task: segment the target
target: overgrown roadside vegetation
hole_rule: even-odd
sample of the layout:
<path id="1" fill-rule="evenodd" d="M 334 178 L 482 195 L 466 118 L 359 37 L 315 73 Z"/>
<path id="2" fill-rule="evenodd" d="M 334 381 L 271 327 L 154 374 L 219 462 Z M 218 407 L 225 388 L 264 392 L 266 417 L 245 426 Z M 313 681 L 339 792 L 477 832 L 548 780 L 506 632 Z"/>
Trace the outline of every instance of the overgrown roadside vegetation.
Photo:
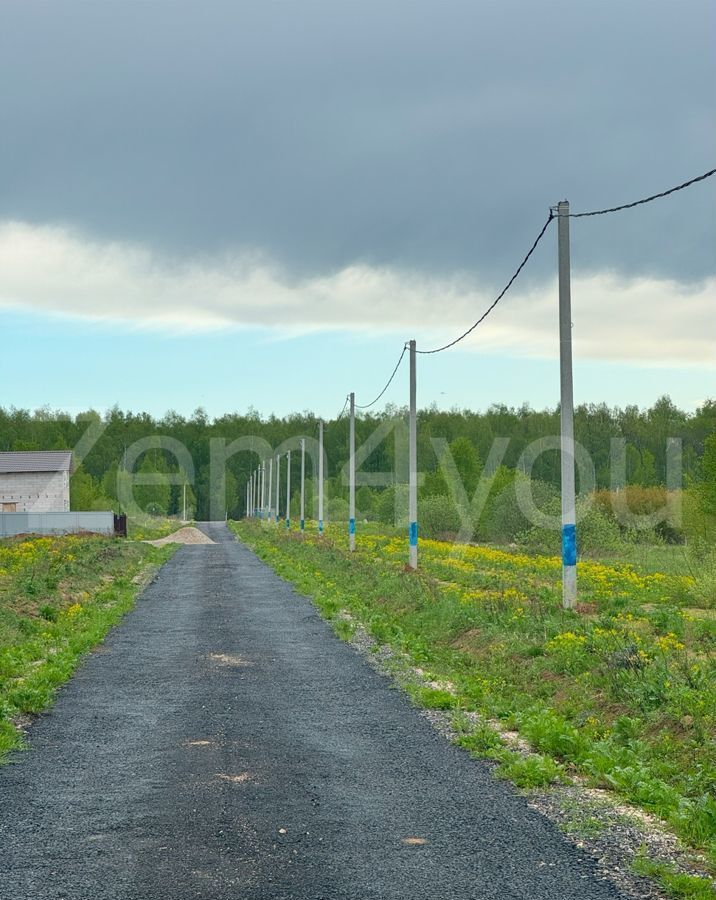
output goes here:
<path id="1" fill-rule="evenodd" d="M 631 566 L 587 562 L 580 564 L 581 605 L 575 613 L 561 610 L 559 559 L 513 553 L 491 548 L 421 541 L 421 573 L 405 573 L 405 538 L 377 533 L 359 536 L 357 554 L 347 555 L 343 533 L 320 540 L 313 532 L 303 536 L 246 522 L 231 524 L 240 537 L 284 577 L 310 596 L 345 638 L 358 622 L 378 640 L 404 653 L 427 674 L 431 685 L 413 692 L 422 706 L 450 711 L 462 733 L 461 743 L 473 753 L 498 760 L 498 773 L 527 788 L 574 777 L 593 787 L 606 788 L 667 822 L 686 844 L 705 854 L 704 869 L 716 873 L 716 616 L 706 603 L 699 605 L 688 576 L 642 572 Z M 661 885 L 676 896 L 716 896 L 708 879 L 674 878 L 660 877 Z M 521 754 L 506 744 L 499 729 L 516 730 L 534 752 Z"/>
<path id="2" fill-rule="evenodd" d="M 171 556 L 175 549 L 100 537 L 67 535 L 60 537 L 37 537 L 0 541 L 0 763 L 9 751 L 23 746 L 22 726 L 28 715 L 39 713 L 51 704 L 58 686 L 69 678 L 85 652 L 95 646 L 132 606 L 137 595 L 156 569 Z"/>
<path id="3" fill-rule="evenodd" d="M 184 522 L 180 519 L 175 517 L 155 516 L 146 516 L 142 517 L 130 517 L 128 521 L 128 540 L 139 541 L 157 540 L 170 535 L 185 525 L 191 525 L 193 521 Z"/>

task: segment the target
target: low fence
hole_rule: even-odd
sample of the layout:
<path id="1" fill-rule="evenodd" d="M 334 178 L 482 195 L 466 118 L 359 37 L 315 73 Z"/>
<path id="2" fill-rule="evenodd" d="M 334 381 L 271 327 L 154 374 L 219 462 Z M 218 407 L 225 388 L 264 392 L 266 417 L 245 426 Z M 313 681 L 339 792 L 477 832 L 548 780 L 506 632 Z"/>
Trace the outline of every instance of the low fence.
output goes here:
<path id="1" fill-rule="evenodd" d="M 115 535 L 115 517 L 112 511 L 91 511 L 87 512 L 45 512 L 41 513 L 25 512 L 0 512 L 0 537 L 7 537 L 22 534 L 32 534 L 51 535 L 84 532 L 89 532 L 110 535 Z"/>

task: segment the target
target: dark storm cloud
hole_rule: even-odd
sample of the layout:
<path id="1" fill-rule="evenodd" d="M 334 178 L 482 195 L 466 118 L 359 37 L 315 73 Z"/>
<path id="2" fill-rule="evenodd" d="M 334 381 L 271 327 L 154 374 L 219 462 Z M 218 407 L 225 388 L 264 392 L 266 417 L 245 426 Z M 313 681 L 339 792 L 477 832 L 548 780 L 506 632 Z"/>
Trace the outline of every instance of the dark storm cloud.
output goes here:
<path id="1" fill-rule="evenodd" d="M 319 274 L 358 262 L 444 274 L 460 268 L 500 282 L 527 247 L 554 202 L 567 196 L 575 209 L 617 203 L 662 189 L 713 166 L 716 155 L 714 18 L 707 0 L 607 0 L 603 2 L 474 2 L 402 0 L 245 2 L 4 1 L 0 33 L 2 219 L 71 224 L 98 238 L 136 241 L 170 254 L 211 254 L 253 247 L 291 272 Z M 714 184 L 706 183 L 674 198 L 612 219 L 580 223 L 574 234 L 574 259 L 580 267 L 694 280 L 713 272 Z M 530 273 L 553 274 L 553 249 L 542 249 Z"/>

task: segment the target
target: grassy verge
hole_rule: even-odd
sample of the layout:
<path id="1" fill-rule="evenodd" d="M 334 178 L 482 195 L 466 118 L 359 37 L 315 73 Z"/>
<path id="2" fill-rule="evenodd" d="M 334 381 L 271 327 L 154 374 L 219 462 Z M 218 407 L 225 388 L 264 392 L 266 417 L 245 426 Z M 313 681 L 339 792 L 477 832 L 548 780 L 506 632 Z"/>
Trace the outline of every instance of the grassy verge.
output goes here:
<path id="1" fill-rule="evenodd" d="M 478 714 L 520 734 L 536 752 L 533 757 L 519 758 L 483 729 L 465 735 L 462 741 L 471 751 L 499 759 L 501 774 L 527 787 L 578 774 L 591 785 L 608 789 L 665 821 L 688 845 L 705 853 L 716 868 L 716 621 L 712 610 L 695 608 L 686 576 L 638 572 L 630 565 L 580 564 L 580 608 L 573 612 L 560 608 L 560 560 L 509 553 L 492 548 L 458 547 L 434 541 L 421 541 L 421 573 L 405 573 L 405 539 L 376 533 L 359 536 L 357 553 L 348 555 L 343 536 L 320 539 L 310 533 L 303 537 L 245 522 L 231 525 L 257 553 L 314 600 L 328 618 L 345 609 L 377 639 L 408 654 L 441 687 L 424 691 L 415 699 L 424 706 Z"/>
<path id="2" fill-rule="evenodd" d="M 656 881 L 668 896 L 681 900 L 713 900 L 716 893 L 711 885 L 705 879 L 678 871 L 668 864 L 656 862 L 644 856 L 638 856 L 633 866 L 635 873 Z"/>
<path id="3" fill-rule="evenodd" d="M 58 686 L 69 678 L 85 652 L 101 641 L 107 632 L 131 608 L 138 593 L 151 573 L 171 556 L 174 548 L 131 543 L 94 536 L 64 536 L 20 539 L 0 542 L 0 762 L 6 753 L 23 745 L 22 731 L 17 725 L 29 714 L 39 713 L 51 704 Z"/>

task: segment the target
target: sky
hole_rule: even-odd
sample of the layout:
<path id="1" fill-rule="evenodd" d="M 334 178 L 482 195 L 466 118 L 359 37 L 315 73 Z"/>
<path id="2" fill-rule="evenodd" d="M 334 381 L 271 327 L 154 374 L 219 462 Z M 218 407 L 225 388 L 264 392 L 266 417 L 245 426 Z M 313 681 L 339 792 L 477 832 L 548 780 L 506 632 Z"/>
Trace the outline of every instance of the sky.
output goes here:
<path id="1" fill-rule="evenodd" d="M 599 4 L 561 0 L 379 0 L 3 0 L 0 45 L 0 303 L 3 325 L 4 406 L 82 411 L 90 407 L 189 413 L 201 405 L 212 415 L 253 407 L 263 414 L 310 410 L 327 417 L 339 413 L 348 390 L 368 404 L 382 388 L 408 338 L 427 350 L 453 339 L 475 321 L 509 280 L 559 199 L 568 199 L 574 212 L 617 205 L 663 190 L 716 167 L 716 13 L 710 0 L 604 0 Z M 686 410 L 716 396 L 716 177 L 667 198 L 623 213 L 571 221 L 575 401 L 648 405 L 665 393 Z M 418 405 L 483 409 L 492 404 L 554 406 L 559 400 L 556 226 L 553 221 L 518 280 L 486 321 L 455 349 L 418 359 Z M 401 405 L 407 401 L 407 367 L 402 367 L 383 400 Z"/>

